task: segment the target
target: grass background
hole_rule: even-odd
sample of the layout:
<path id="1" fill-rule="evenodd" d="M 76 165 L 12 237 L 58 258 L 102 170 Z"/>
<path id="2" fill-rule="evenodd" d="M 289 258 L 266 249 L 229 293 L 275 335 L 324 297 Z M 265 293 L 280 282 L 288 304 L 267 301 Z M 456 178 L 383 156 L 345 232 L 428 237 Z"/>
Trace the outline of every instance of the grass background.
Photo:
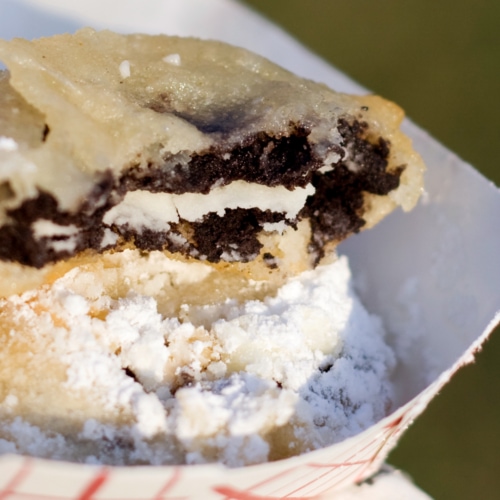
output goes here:
<path id="1" fill-rule="evenodd" d="M 500 185 L 500 43 L 500 2 L 496 0 L 440 0 L 436 2 L 417 0 L 246 0 L 248 4 L 296 36 L 300 41 L 366 87 L 400 104 L 414 121 L 496 183 Z M 437 500 L 467 500 L 471 499 L 492 500 L 500 498 L 500 328 L 497 329 L 474 364 L 463 369 L 432 403 L 430 407 L 405 434 L 399 446 L 390 456 L 389 462 L 409 473 L 418 485 Z"/>

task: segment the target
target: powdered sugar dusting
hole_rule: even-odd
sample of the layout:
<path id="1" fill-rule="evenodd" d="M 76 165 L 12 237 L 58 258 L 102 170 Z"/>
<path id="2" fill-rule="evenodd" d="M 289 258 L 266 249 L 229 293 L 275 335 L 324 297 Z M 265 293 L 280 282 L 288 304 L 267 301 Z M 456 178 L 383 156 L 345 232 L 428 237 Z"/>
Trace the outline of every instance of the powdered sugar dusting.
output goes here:
<path id="1" fill-rule="evenodd" d="M 174 53 L 168 55 L 163 58 L 163 61 L 169 64 L 176 66 L 180 66 L 181 64 L 181 57 L 178 53 Z"/>
<path id="2" fill-rule="evenodd" d="M 365 429 L 388 413 L 393 390 L 389 379 L 395 364 L 394 354 L 385 342 L 381 322 L 365 310 L 353 292 L 347 259 L 342 257 L 332 264 L 320 266 L 286 282 L 273 297 L 241 303 L 231 300 L 215 305 L 182 305 L 182 319 L 160 315 L 155 298 L 132 291 L 125 297 L 116 298 L 94 291 L 92 300 L 79 294 L 76 282 L 86 273 L 70 272 L 42 291 L 2 301 L 2 308 L 14 317 L 16 324 L 1 331 L 5 347 L 0 363 L 17 356 L 16 364 L 0 370 L 0 377 L 10 377 L 9 390 L 0 393 L 0 452 L 13 452 L 92 463 L 135 464 L 203 463 L 219 461 L 233 467 L 282 458 L 332 444 Z M 22 324 L 33 325 L 29 332 L 19 331 Z M 37 393 L 45 392 L 42 406 Z"/>
<path id="3" fill-rule="evenodd" d="M 119 68 L 119 70 L 120 74 L 123 79 L 129 78 L 131 76 L 131 72 L 130 63 L 128 60 L 124 60 L 120 63 Z"/>
<path id="4" fill-rule="evenodd" d="M 0 151 L 12 152 L 18 150 L 18 145 L 16 141 L 10 137 L 0 136 Z"/>

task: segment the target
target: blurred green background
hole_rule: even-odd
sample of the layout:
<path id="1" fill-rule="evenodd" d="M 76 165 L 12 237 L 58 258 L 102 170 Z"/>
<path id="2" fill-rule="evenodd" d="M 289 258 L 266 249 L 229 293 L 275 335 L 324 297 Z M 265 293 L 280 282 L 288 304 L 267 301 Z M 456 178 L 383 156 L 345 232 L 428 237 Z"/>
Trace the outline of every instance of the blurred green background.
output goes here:
<path id="1" fill-rule="evenodd" d="M 414 121 L 500 186 L 500 129 L 498 122 L 500 115 L 500 0 L 439 0 L 435 2 L 418 0 L 247 0 L 246 3 L 283 27 L 310 48 L 366 87 L 400 104 Z M 437 500 L 467 500 L 471 499 L 492 500 L 500 499 L 500 328 L 497 329 L 474 364 L 463 369 L 407 432 L 398 447 L 390 456 L 389 462 L 409 473 L 417 484 Z"/>

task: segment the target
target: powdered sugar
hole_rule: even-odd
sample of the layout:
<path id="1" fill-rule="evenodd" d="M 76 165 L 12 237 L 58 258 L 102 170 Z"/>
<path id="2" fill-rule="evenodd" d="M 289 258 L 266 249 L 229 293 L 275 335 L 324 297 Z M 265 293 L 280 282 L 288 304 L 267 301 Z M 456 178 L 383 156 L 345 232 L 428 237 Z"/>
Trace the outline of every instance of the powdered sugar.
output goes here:
<path id="1" fill-rule="evenodd" d="M 0 333 L 9 339 L 1 357 L 18 356 L 9 369 L 9 389 L 0 394 L 0 450 L 93 463 L 200 463 L 219 461 L 233 467 L 281 458 L 331 444 L 363 430 L 387 414 L 392 396 L 390 376 L 396 362 L 392 350 L 386 345 L 380 320 L 368 314 L 352 291 L 347 260 L 344 256 L 333 263 L 316 268 L 286 282 L 273 297 L 239 303 L 231 299 L 214 305 L 182 305 L 182 318 L 160 315 L 155 298 L 131 290 L 126 297 L 112 297 L 95 288 L 91 298 L 78 293 L 78 280 L 90 280 L 81 270 L 70 272 L 42 291 L 3 301 L 2 308 L 13 316 L 17 325 Z M 34 326 L 28 332 L 19 330 L 24 323 Z M 44 393 L 43 405 L 37 394 Z"/>

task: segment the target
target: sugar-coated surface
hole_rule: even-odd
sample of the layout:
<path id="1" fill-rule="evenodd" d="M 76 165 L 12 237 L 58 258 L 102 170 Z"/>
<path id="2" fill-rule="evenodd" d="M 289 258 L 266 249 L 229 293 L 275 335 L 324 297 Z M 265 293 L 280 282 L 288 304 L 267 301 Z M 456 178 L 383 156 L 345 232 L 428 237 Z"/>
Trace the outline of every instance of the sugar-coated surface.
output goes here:
<path id="1" fill-rule="evenodd" d="M 138 264 L 136 276 L 130 275 L 132 292 L 122 297 L 107 292 L 90 269 L 77 267 L 41 291 L 12 297 L 1 302 L 0 341 L 0 451 L 87 462 L 121 463 L 201 463 L 219 461 L 233 467 L 282 458 L 331 444 L 361 431 L 387 414 L 392 400 L 391 373 L 396 362 L 393 352 L 385 343 L 381 321 L 367 312 L 353 292 L 347 259 L 343 257 L 331 264 L 318 267 L 290 280 L 264 300 L 250 300 L 240 303 L 230 299 L 214 305 L 180 305 L 180 314 L 175 318 L 159 313 L 154 290 L 162 287 L 157 281 L 164 271 L 147 275 Z M 197 268 L 183 279 L 194 283 L 212 271 Z M 185 264 L 170 262 L 170 280 L 182 275 Z"/>

